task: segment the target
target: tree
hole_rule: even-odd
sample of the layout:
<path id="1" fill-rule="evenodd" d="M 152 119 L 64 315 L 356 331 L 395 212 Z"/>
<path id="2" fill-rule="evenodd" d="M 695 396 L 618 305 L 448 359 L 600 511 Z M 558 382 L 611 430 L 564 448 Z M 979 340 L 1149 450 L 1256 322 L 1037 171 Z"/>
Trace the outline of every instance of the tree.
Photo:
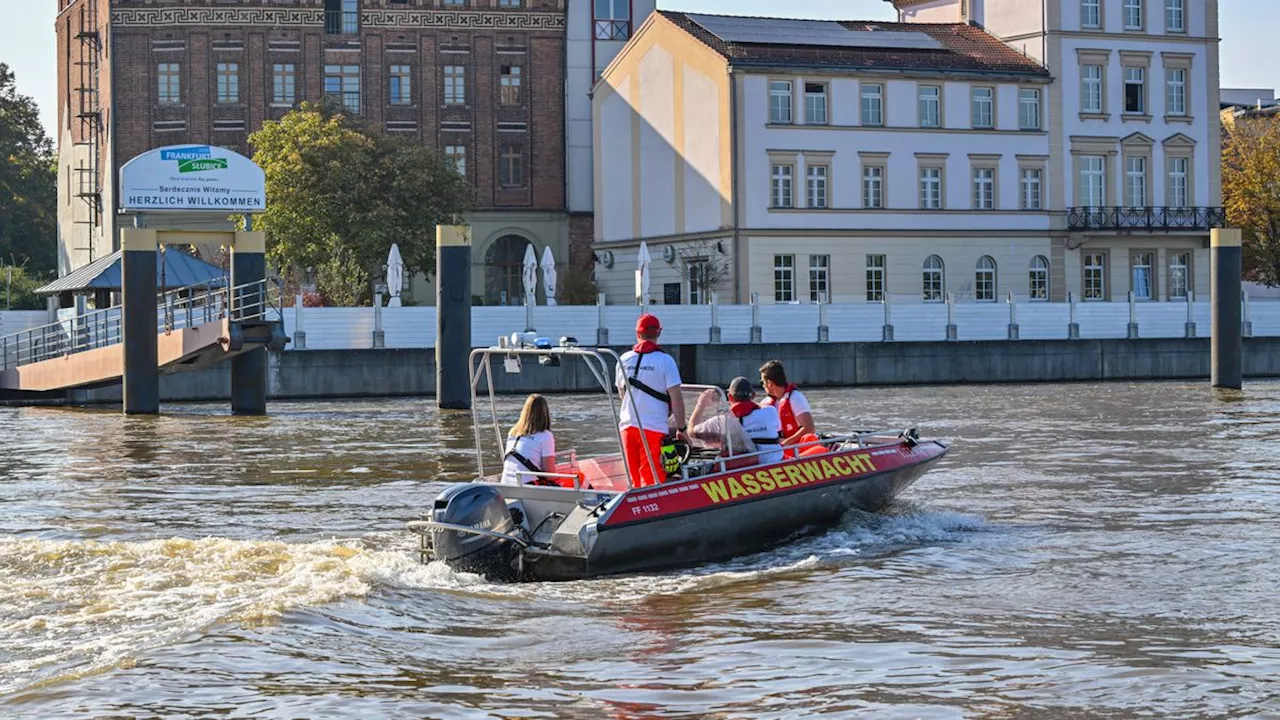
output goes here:
<path id="1" fill-rule="evenodd" d="M 265 170 L 268 205 L 255 226 L 267 232 L 269 260 L 281 268 L 315 269 L 318 287 L 330 302 L 352 305 L 369 297 L 371 281 L 382 275 L 382 267 L 392 244 L 398 242 L 407 272 L 434 273 L 436 225 L 457 223 L 469 205 L 470 190 L 465 179 L 438 153 L 414 140 L 393 138 L 365 128 L 359 121 L 332 107 L 306 103 L 277 122 L 269 122 L 250 136 L 255 161 Z"/>
<path id="2" fill-rule="evenodd" d="M 677 254 L 682 265 L 682 273 L 688 281 L 692 292 L 696 292 L 699 304 L 710 304 L 712 294 L 721 289 L 732 273 L 732 266 L 729 260 L 720 249 L 719 241 L 702 239 L 678 248 Z"/>
<path id="3" fill-rule="evenodd" d="M 1245 278 L 1271 286 L 1280 285 L 1280 122 L 1273 118 L 1241 118 L 1227 133 L 1223 144 L 1222 181 L 1224 204 L 1229 224 L 1243 231 Z"/>
<path id="4" fill-rule="evenodd" d="M 34 292 L 45 283 L 28 273 L 22 266 L 0 266 L 0 310 L 43 310 L 46 306 L 45 299 Z"/>
<path id="5" fill-rule="evenodd" d="M 49 273 L 56 269 L 57 176 L 52 143 L 46 135 L 39 119 L 38 108 L 31 98 L 17 93 L 14 74 L 6 63 L 0 63 L 0 263 L 12 263 L 38 275 Z"/>

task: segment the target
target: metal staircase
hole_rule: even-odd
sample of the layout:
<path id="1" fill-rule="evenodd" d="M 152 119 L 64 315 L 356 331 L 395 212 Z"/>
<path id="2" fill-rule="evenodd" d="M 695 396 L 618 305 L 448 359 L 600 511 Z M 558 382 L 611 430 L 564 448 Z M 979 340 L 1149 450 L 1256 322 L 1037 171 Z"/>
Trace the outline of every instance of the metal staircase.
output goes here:
<path id="1" fill-rule="evenodd" d="M 74 89 L 77 97 L 75 112 L 79 123 L 79 132 L 73 142 L 77 149 L 75 165 L 72 169 L 74 194 L 89 207 L 85 219 L 76 219 L 75 224 L 83 226 L 87 247 L 76 248 L 87 251 L 90 263 L 94 260 L 94 236 L 103 223 L 103 210 L 101 164 L 101 148 L 103 128 L 100 87 L 102 44 L 98 21 L 98 0 L 84 0 L 80 7 L 78 31 L 74 34 L 77 45 L 76 73 L 77 83 Z"/>

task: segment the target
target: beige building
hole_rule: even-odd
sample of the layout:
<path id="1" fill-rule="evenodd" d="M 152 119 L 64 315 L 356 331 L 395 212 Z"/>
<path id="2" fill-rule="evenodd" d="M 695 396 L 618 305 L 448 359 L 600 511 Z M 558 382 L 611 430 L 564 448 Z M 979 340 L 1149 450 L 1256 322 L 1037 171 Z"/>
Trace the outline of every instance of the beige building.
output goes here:
<path id="1" fill-rule="evenodd" d="M 985 11 L 1031 26 L 999 2 L 909 2 L 897 2 L 907 23 L 843 22 L 745 18 L 658 11 L 603 74 L 594 91 L 597 278 L 611 302 L 633 302 L 637 244 L 644 239 L 653 257 L 650 299 L 660 302 L 704 303 L 713 289 L 723 302 L 744 302 L 757 292 L 763 302 L 878 301 L 888 292 L 896 302 L 941 302 L 950 294 L 960 300 L 996 302 L 1012 294 L 1024 300 L 1123 299 L 1131 289 L 1143 300 L 1182 299 L 1189 290 L 1207 289 L 1207 235 L 1220 216 L 1216 147 L 1216 89 L 1202 73 L 1216 68 L 1216 53 L 1206 51 L 1217 24 L 1203 12 L 1188 12 L 1178 50 L 1141 49 L 1149 39 L 1128 29 L 1105 41 L 1101 29 L 1036 38 L 1013 33 L 1003 41 L 972 23 Z M 1116 67 L 1057 69 L 1029 46 L 1064 47 L 1070 34 L 1076 59 L 1106 53 Z M 1101 120 L 1082 110 L 1082 69 L 1101 74 L 1109 118 Z M 1215 113 L 1197 111 L 1211 96 Z"/>

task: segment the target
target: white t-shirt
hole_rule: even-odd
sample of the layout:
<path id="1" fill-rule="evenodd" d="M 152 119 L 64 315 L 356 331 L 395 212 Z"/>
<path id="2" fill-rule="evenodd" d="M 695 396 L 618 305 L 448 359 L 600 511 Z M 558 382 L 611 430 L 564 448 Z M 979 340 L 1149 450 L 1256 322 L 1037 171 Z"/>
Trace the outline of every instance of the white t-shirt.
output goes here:
<path id="1" fill-rule="evenodd" d="M 776 408 L 769 406 L 762 406 L 741 419 L 742 426 L 748 438 L 753 440 L 760 439 L 778 439 L 781 433 L 781 423 L 779 414 Z M 760 457 L 760 463 L 768 463 L 781 462 L 783 458 L 783 451 L 780 445 L 774 444 L 757 444 L 757 449 L 763 453 Z"/>
<path id="2" fill-rule="evenodd" d="M 806 413 L 812 414 L 811 409 L 806 397 L 797 389 L 791 392 L 789 396 L 784 395 L 788 400 L 792 413 L 798 421 L 801 414 Z M 769 398 L 767 405 L 776 409 L 780 404 L 780 399 Z"/>
<path id="3" fill-rule="evenodd" d="M 543 431 L 533 435 L 521 436 L 516 438 L 508 437 L 505 443 L 504 454 L 515 450 L 543 471 L 548 471 L 544 464 L 546 459 L 555 455 L 555 443 L 553 434 L 549 431 Z M 529 474 L 526 466 L 514 457 L 509 457 L 504 460 L 501 482 L 507 484 L 525 484 L 533 482 L 538 477 Z"/>
<path id="4" fill-rule="evenodd" d="M 659 392 L 666 393 L 669 388 L 681 386 L 682 382 L 674 358 L 664 352 L 658 351 L 644 354 L 637 373 L 636 368 L 638 353 L 629 350 L 621 356 L 615 379 L 616 386 L 621 390 L 629 390 L 630 397 L 622 397 L 620 419 L 620 427 L 639 427 L 648 431 L 668 432 L 670 409 L 668 404 L 640 390 L 631 388 L 626 380 L 634 374 L 639 381 Z M 638 421 L 632 405 L 632 398 L 639 414 Z"/>

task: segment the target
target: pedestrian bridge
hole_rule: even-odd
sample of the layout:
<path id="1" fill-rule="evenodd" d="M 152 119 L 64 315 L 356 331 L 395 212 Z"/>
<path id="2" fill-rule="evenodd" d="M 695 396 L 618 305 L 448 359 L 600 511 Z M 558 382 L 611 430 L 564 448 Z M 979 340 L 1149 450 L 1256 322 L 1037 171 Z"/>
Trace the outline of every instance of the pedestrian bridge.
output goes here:
<path id="1" fill-rule="evenodd" d="M 210 288 L 206 285 L 169 290 L 156 294 L 157 369 L 164 374 L 202 369 L 242 353 L 265 347 L 281 350 L 286 342 L 280 310 L 280 284 L 274 279 L 232 287 Z M 124 376 L 123 307 L 117 305 L 0 338 L 0 391 L 41 392 L 96 387 L 119 383 Z M 145 317 L 128 321 L 150 322 Z"/>

